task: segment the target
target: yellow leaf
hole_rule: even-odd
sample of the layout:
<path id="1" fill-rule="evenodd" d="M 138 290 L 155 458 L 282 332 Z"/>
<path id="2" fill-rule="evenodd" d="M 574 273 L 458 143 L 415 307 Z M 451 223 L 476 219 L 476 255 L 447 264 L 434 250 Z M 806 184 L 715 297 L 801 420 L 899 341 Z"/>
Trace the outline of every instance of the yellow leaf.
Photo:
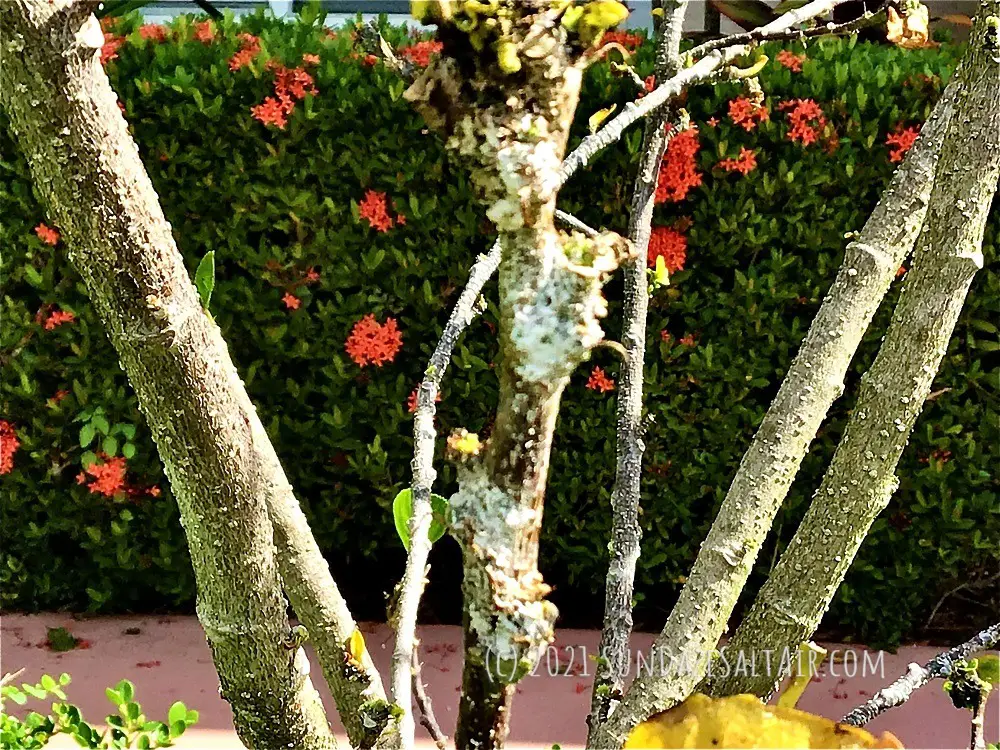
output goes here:
<path id="1" fill-rule="evenodd" d="M 795 708 L 811 679 L 817 672 L 827 655 L 827 650 L 811 642 L 803 642 L 798 648 L 796 661 L 792 666 L 792 676 L 790 682 L 778 698 L 777 705 L 786 708 Z"/>
<path id="2" fill-rule="evenodd" d="M 617 104 L 612 104 L 611 106 L 600 110 L 591 115 L 588 120 L 589 129 L 591 133 L 595 133 L 603 121 L 615 111 L 617 107 Z"/>
<path id="3" fill-rule="evenodd" d="M 365 653 L 365 642 L 360 630 L 356 628 L 348 638 L 347 643 L 348 661 L 354 666 L 361 668 L 363 657 Z"/>
<path id="4" fill-rule="evenodd" d="M 654 716 L 636 727 L 625 743 L 626 748 L 903 748 L 902 744 L 889 732 L 877 738 L 865 730 L 845 725 L 795 709 L 764 705 L 753 695 L 740 695 L 717 699 L 695 693 L 682 704 Z"/>
<path id="5" fill-rule="evenodd" d="M 934 45 L 929 40 L 929 13 L 927 7 L 920 3 L 912 0 L 907 5 L 905 16 L 901 16 L 892 6 L 887 9 L 887 39 L 898 46 L 907 49 L 927 47 Z"/>

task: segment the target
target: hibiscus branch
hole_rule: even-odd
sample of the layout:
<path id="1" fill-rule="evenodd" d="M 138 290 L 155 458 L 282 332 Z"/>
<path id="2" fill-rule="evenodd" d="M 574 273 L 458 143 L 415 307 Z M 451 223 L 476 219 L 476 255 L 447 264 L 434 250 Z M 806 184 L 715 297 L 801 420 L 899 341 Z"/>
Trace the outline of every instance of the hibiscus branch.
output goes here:
<path id="1" fill-rule="evenodd" d="M 431 544 L 429 537 L 431 518 L 431 489 L 436 476 L 433 461 L 436 432 L 434 421 L 438 390 L 451 360 L 453 349 L 460 335 L 481 310 L 478 302 L 482 288 L 499 266 L 502 248 L 497 240 L 487 254 L 478 256 L 471 270 L 469 279 L 455 306 L 433 353 L 418 390 L 414 426 L 414 454 L 411 464 L 413 474 L 412 493 L 412 515 L 409 525 L 411 543 L 403 577 L 399 585 L 400 594 L 396 628 L 396 640 L 392 661 L 391 683 L 393 700 L 406 711 L 400 722 L 410 724 L 408 733 L 405 726 L 401 727 L 403 737 L 412 737 L 411 690 L 411 671 L 416 663 L 413 656 L 416 645 L 415 633 L 419 603 L 426 582 L 425 571 Z"/>
<path id="2" fill-rule="evenodd" d="M 965 643 L 935 657 L 922 666 L 915 663 L 908 664 L 907 672 L 885 688 L 879 691 L 865 703 L 849 712 L 840 722 L 858 727 L 863 726 L 887 710 L 903 704 L 909 699 L 914 691 L 922 687 L 933 679 L 949 677 L 956 664 L 965 660 L 976 653 L 994 648 L 1000 641 L 1000 622 L 990 626 Z"/>

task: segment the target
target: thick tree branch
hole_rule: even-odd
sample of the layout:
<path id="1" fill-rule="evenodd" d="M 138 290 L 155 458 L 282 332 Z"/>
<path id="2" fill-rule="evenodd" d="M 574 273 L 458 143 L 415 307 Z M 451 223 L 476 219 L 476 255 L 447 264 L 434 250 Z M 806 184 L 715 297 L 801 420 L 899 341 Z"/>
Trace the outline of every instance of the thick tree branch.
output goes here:
<path id="1" fill-rule="evenodd" d="M 31 167 L 35 185 L 66 240 L 70 254 L 138 398 L 178 502 L 199 591 L 197 608 L 240 739 L 250 748 L 333 748 L 335 741 L 309 677 L 305 652 L 284 646 L 290 630 L 267 509 L 262 502 L 274 478 L 266 476 L 244 389 L 216 324 L 202 308 L 99 60 L 103 37 L 97 20 L 66 0 L 22 0 L 0 4 L 0 35 L 7 53 L 0 69 L 0 101 Z"/>
<path id="2" fill-rule="evenodd" d="M 940 154 L 926 216 L 895 312 L 875 361 L 862 380 L 859 395 L 838 448 L 806 515 L 728 647 L 735 653 L 778 653 L 808 639 L 815 630 L 877 515 L 886 507 L 898 484 L 895 469 L 945 353 L 975 273 L 981 268 L 984 229 L 1000 171 L 1000 113 L 994 104 L 1000 97 L 1000 75 L 985 46 L 985 11 L 976 21 L 969 50 L 939 106 L 948 106 L 951 95 L 956 97 L 943 140 L 937 144 L 938 122 L 928 122 L 920 143 L 906 157 L 917 161 L 929 150 Z M 709 684 L 707 692 L 723 695 L 751 692 L 764 696 L 783 675 L 762 669 L 724 674 Z M 925 193 L 919 177 L 897 184 L 897 191 Z M 855 273 L 878 276 L 879 270 L 851 265 Z M 915 221 L 919 216 L 897 212 L 895 221 Z M 906 179 L 906 163 L 898 176 Z"/>
<path id="3" fill-rule="evenodd" d="M 616 442 L 617 450 L 616 478 L 611 500 L 612 524 L 609 566 L 606 581 L 604 619 L 590 714 L 588 746 L 594 747 L 599 727 L 620 701 L 629 664 L 629 644 L 633 626 L 632 613 L 635 571 L 640 551 L 641 528 L 638 523 L 643 452 L 645 448 L 642 435 L 643 377 L 648 301 L 647 256 L 656 188 L 661 164 L 668 143 L 667 122 L 673 114 L 670 107 L 663 107 L 650 116 L 646 123 L 638 172 L 634 181 L 628 237 L 637 255 L 624 268 L 623 343 L 625 356 L 621 370 L 617 404 Z M 668 0 L 658 5 L 666 12 L 657 27 L 657 44 L 655 73 L 657 80 L 670 79 L 680 66 L 680 44 L 687 0 Z"/>
<path id="4" fill-rule="evenodd" d="M 914 691 L 925 685 L 932 679 L 949 677 L 956 663 L 964 661 L 976 653 L 994 648 L 1000 641 L 1000 623 L 996 623 L 982 631 L 969 641 L 935 657 L 923 666 L 913 663 L 909 664 L 906 673 L 891 684 L 879 691 L 865 703 L 855 708 L 842 719 L 842 723 L 857 726 L 863 726 L 884 712 L 905 703 Z"/>

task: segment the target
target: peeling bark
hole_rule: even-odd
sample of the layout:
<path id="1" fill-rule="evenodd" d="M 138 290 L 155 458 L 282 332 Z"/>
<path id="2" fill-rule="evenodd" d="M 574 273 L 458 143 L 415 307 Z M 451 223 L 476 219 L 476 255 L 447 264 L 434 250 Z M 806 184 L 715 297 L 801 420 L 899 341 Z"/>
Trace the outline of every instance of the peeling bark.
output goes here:
<path id="1" fill-rule="evenodd" d="M 639 525 L 640 491 L 644 446 L 642 421 L 644 360 L 648 302 L 647 253 L 659 169 L 669 138 L 666 127 L 673 114 L 672 107 L 663 107 L 650 116 L 646 123 L 638 172 L 634 183 L 628 234 L 636 255 L 624 268 L 623 332 L 621 340 L 627 354 L 621 370 L 617 402 L 616 444 L 617 448 L 616 478 L 611 500 L 612 524 L 609 566 L 606 581 L 604 619 L 588 724 L 588 746 L 593 747 L 597 730 L 620 700 L 630 661 L 629 644 L 633 626 L 632 614 L 635 571 L 640 551 L 641 529 Z M 667 14 L 657 25 L 656 79 L 662 81 L 674 76 L 680 66 L 680 45 L 687 0 L 667 0 L 657 4 Z"/>
<path id="2" fill-rule="evenodd" d="M 269 518 L 262 502 L 272 480 L 263 464 L 245 393 L 217 326 L 201 306 L 98 58 L 104 35 L 90 11 L 95 4 L 37 0 L 21 0 L 0 4 L 0 37 L 5 55 L 0 71 L 0 99 L 31 168 L 35 186 L 67 242 L 68 249 L 137 395 L 179 505 L 198 586 L 197 614 L 206 632 L 220 679 L 222 696 L 231 704 L 238 735 L 249 748 L 333 748 L 335 741 L 309 677 L 305 651 L 285 648 L 289 627 Z"/>
<path id="3" fill-rule="evenodd" d="M 986 15 L 997 13 L 998 2 L 984 3 L 972 33 L 970 49 L 948 88 L 957 92 L 946 133 L 940 145 L 917 144 L 940 153 L 930 204 L 894 314 L 875 361 L 862 380 L 858 399 L 828 470 L 798 530 L 727 648 L 737 654 L 794 649 L 813 634 L 877 515 L 886 507 L 898 484 L 895 469 L 945 353 L 974 276 L 982 266 L 982 244 L 985 225 L 1000 173 L 1000 67 L 987 48 Z M 782 675 L 776 661 L 775 672 L 732 673 L 708 682 L 707 691 L 716 696 L 743 693 L 769 694 Z M 920 176 L 904 181 L 897 189 L 921 193 Z"/>

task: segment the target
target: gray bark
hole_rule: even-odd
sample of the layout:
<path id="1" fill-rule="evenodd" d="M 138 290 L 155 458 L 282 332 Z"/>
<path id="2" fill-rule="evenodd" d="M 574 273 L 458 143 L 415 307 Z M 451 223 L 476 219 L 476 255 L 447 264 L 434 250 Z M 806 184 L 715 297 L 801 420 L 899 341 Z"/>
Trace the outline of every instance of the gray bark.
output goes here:
<path id="1" fill-rule="evenodd" d="M 685 699 L 708 672 L 708 655 L 718 644 L 764 540 L 812 439 L 834 400 L 842 394 L 844 376 L 863 335 L 904 258 L 912 247 L 926 212 L 937 150 L 914 147 L 915 154 L 903 164 L 858 239 L 848 245 L 843 265 L 740 466 L 673 611 L 653 647 L 669 667 L 663 672 L 637 678 L 598 738 L 600 746 L 620 746 L 631 729 L 640 721 Z M 921 139 L 925 143 L 940 136 L 944 111 L 939 107 Z M 910 179 L 923 190 L 909 188 Z"/>
<path id="2" fill-rule="evenodd" d="M 639 168 L 634 183 L 628 234 L 636 256 L 624 265 L 623 331 L 621 340 L 626 354 L 620 373 L 617 401 L 616 443 L 617 453 L 616 477 L 611 499 L 612 523 L 609 567 L 606 579 L 604 619 L 590 713 L 588 745 L 592 746 L 599 726 L 615 708 L 621 696 L 630 660 L 629 644 L 633 626 L 632 613 L 635 571 L 640 551 L 641 529 L 639 525 L 640 491 L 644 446 L 642 420 L 644 363 L 648 302 L 647 252 L 660 167 L 669 138 L 665 128 L 674 113 L 670 107 L 662 107 L 646 120 Z M 665 16 L 657 25 L 656 80 L 669 80 L 679 69 L 681 33 L 688 3 L 684 0 L 668 0 L 656 6 L 664 8 Z"/>
<path id="3" fill-rule="evenodd" d="M 1000 67 L 984 47 L 986 14 L 996 12 L 996 1 L 984 6 L 974 26 L 970 49 L 949 88 L 957 93 L 943 142 L 933 148 L 941 153 L 927 214 L 893 317 L 875 361 L 862 380 L 857 401 L 835 455 L 800 526 L 728 647 L 736 654 L 793 649 L 813 634 L 877 515 L 886 507 L 898 484 L 895 469 L 938 370 L 975 273 L 981 268 L 983 232 L 1000 171 Z M 764 697 L 783 676 L 776 660 L 774 674 L 736 672 L 708 681 L 707 692 L 716 695 L 755 693 Z M 907 179 L 898 188 L 913 193 L 922 192 L 915 179 Z"/>
<path id="4" fill-rule="evenodd" d="M 220 679 L 222 696 L 231 704 L 238 735 L 250 748 L 333 748 L 335 741 L 309 677 L 304 651 L 285 648 L 289 627 L 269 519 L 263 502 L 271 479 L 265 473 L 242 386 L 217 326 L 202 308 L 97 56 L 104 39 L 89 2 L 22 0 L 0 4 L 0 30 L 5 62 L 0 68 L 0 99 L 28 161 L 39 194 L 66 240 L 69 251 L 139 399 L 179 505 L 198 586 L 197 614 L 206 632 Z"/>

